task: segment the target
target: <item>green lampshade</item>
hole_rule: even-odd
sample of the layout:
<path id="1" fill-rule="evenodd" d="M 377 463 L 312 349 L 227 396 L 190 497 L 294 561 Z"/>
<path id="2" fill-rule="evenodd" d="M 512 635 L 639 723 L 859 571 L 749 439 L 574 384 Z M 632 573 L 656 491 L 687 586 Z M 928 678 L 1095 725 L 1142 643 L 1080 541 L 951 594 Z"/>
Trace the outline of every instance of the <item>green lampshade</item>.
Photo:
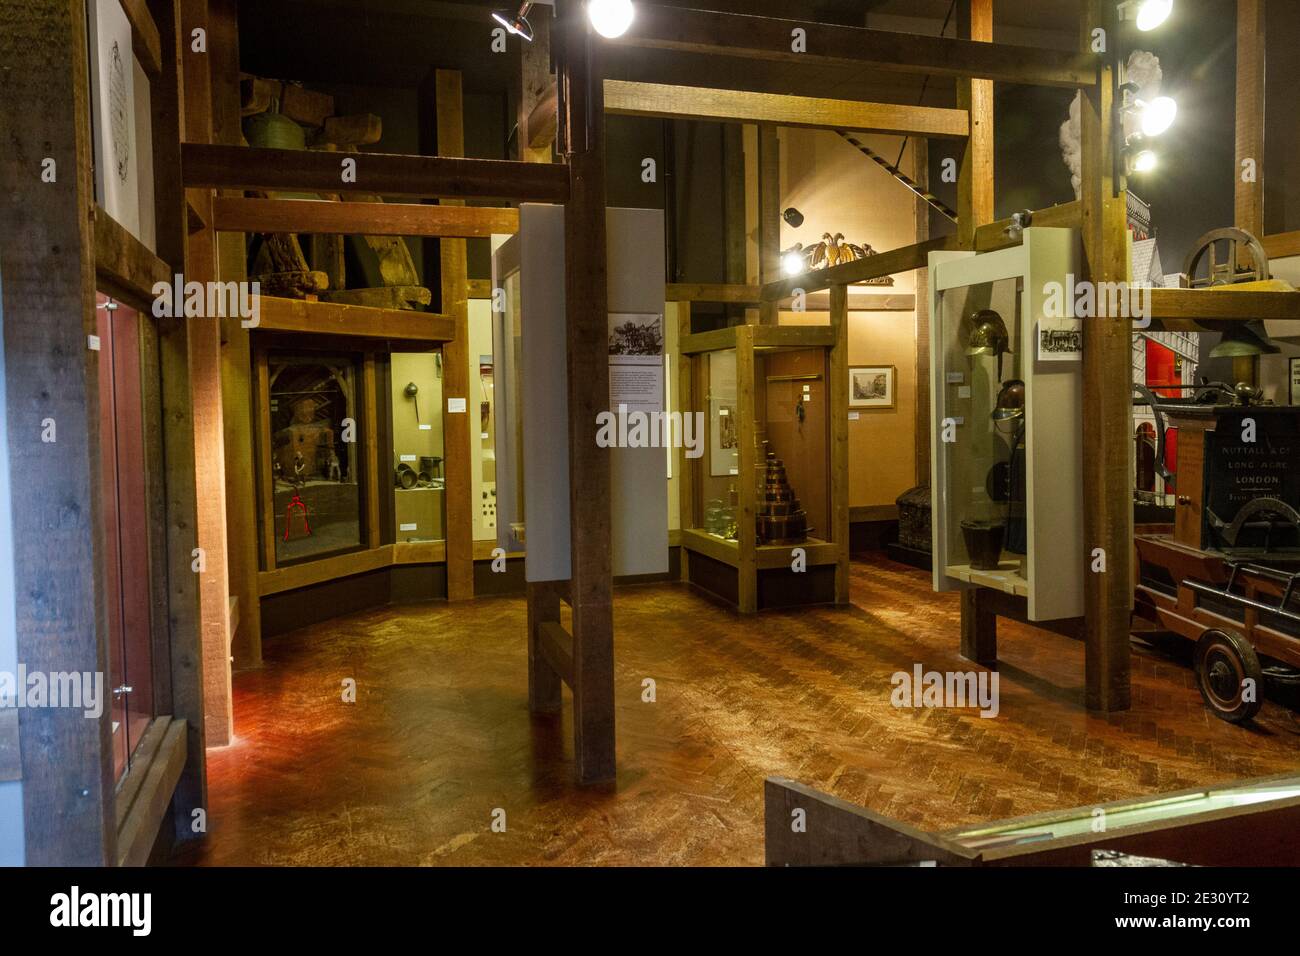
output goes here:
<path id="1" fill-rule="evenodd" d="M 1221 341 L 1210 350 L 1209 358 L 1235 358 L 1279 353 L 1280 349 L 1269 340 L 1261 322 L 1253 320 L 1248 322 L 1234 322 L 1227 326 L 1222 333 Z"/>

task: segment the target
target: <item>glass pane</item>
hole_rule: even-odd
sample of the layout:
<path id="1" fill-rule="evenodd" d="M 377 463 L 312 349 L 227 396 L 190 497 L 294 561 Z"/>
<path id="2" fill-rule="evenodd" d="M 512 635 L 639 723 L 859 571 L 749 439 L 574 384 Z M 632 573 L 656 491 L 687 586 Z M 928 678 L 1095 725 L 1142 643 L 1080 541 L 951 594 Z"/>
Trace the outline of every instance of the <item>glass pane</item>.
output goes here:
<path id="1" fill-rule="evenodd" d="M 278 565 L 358 547 L 362 541 L 358 477 L 362 467 L 356 382 L 358 377 L 355 357 L 348 355 L 298 355 L 273 353 L 268 359 L 274 492 L 273 511 Z"/>
<path id="2" fill-rule="evenodd" d="M 803 349 L 760 351 L 755 356 L 755 376 L 760 419 L 765 421 L 766 449 L 760 439 L 758 464 L 761 474 L 758 500 L 758 531 L 761 543 L 796 544 L 810 537 L 829 540 L 829 416 L 825 349 Z M 764 452 L 772 455 L 764 462 Z"/>
<path id="3" fill-rule="evenodd" d="M 445 538 L 445 485 L 443 417 L 443 357 L 441 352 L 426 353 L 392 353 L 391 360 L 395 528 L 397 542 L 439 540 Z"/>
<path id="4" fill-rule="evenodd" d="M 697 503 L 695 526 L 718 537 L 735 540 L 737 536 L 736 516 L 739 505 L 739 419 L 741 414 L 738 404 L 736 355 L 734 348 L 706 353 L 702 358 L 700 376 L 709 433 L 701 470 L 701 494 Z"/>
<path id="5" fill-rule="evenodd" d="M 469 303 L 470 346 L 469 391 L 466 412 L 470 417 L 471 441 L 471 478 L 474 509 L 473 536 L 475 540 L 495 540 L 497 523 L 496 456 L 494 438 L 496 413 L 491 301 L 477 298 Z"/>
<path id="6" fill-rule="evenodd" d="M 1016 278 L 945 291 L 942 302 L 944 327 L 958 330 L 946 343 L 945 366 L 950 387 L 959 390 L 962 420 L 955 425 L 958 437 L 946 459 L 949 514 L 947 525 L 949 563 L 981 570 L 1023 571 L 1023 559 L 1026 551 L 1024 429 L 1024 385 L 1021 373 L 1021 319 Z"/>

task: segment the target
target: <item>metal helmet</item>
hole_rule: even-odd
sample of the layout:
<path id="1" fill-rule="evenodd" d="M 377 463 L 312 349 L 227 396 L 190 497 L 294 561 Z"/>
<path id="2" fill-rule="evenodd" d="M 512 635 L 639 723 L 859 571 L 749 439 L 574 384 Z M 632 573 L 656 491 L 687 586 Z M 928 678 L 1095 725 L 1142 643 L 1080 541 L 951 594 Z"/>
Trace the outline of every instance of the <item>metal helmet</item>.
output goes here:
<path id="1" fill-rule="evenodd" d="M 1011 352 L 1009 337 L 1005 323 L 999 313 L 990 309 L 982 309 L 971 316 L 973 326 L 965 353 L 970 356 L 983 354 L 998 355 Z"/>
<path id="2" fill-rule="evenodd" d="M 1013 379 L 1003 383 L 994 408 L 990 417 L 995 421 L 1004 421 L 1022 417 L 1025 410 L 1025 383 L 1020 380 Z"/>

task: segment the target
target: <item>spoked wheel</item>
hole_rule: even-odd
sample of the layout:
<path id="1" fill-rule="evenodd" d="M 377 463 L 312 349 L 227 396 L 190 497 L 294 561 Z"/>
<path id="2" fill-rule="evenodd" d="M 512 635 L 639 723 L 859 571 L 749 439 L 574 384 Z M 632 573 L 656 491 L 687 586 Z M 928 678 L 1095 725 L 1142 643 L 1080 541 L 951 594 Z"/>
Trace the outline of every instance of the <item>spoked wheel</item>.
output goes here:
<path id="1" fill-rule="evenodd" d="M 1254 649 L 1240 634 L 1211 628 L 1199 638 L 1195 653 L 1195 666 L 1199 690 L 1206 704 L 1217 717 L 1232 723 L 1243 723 L 1252 719 L 1261 708 L 1264 682 L 1263 671 Z M 1248 680 L 1252 689 L 1251 700 L 1244 699 Z"/>

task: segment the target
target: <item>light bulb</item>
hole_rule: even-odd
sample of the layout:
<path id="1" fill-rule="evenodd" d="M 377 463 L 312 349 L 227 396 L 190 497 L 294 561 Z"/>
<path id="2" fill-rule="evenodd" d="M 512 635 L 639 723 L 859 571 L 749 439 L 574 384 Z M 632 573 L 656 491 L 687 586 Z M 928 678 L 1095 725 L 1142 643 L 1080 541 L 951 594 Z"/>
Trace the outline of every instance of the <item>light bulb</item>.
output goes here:
<path id="1" fill-rule="evenodd" d="M 1149 172 L 1155 169 L 1158 163 L 1157 153 L 1149 149 L 1144 149 L 1136 154 L 1132 162 L 1132 168 L 1134 172 L 1141 173 Z"/>
<path id="2" fill-rule="evenodd" d="M 601 36 L 611 39 L 620 37 L 627 31 L 633 22 L 635 12 L 632 0 L 588 0 L 587 11 L 591 25 Z"/>
<path id="3" fill-rule="evenodd" d="M 1144 105 L 1140 116 L 1141 128 L 1144 135 L 1150 137 L 1158 136 L 1170 128 L 1174 122 L 1177 112 L 1177 104 L 1172 98 L 1165 96 L 1159 96 Z"/>
<path id="4" fill-rule="evenodd" d="M 789 277 L 797 276 L 805 271 L 805 266 L 804 257 L 799 252 L 791 251 L 785 254 L 782 259 L 782 269 L 784 274 Z"/>
<path id="5" fill-rule="evenodd" d="M 1149 31 L 1161 25 L 1169 16 L 1172 11 L 1173 0 L 1144 0 L 1138 7 L 1136 18 L 1136 26 L 1141 31 Z"/>

